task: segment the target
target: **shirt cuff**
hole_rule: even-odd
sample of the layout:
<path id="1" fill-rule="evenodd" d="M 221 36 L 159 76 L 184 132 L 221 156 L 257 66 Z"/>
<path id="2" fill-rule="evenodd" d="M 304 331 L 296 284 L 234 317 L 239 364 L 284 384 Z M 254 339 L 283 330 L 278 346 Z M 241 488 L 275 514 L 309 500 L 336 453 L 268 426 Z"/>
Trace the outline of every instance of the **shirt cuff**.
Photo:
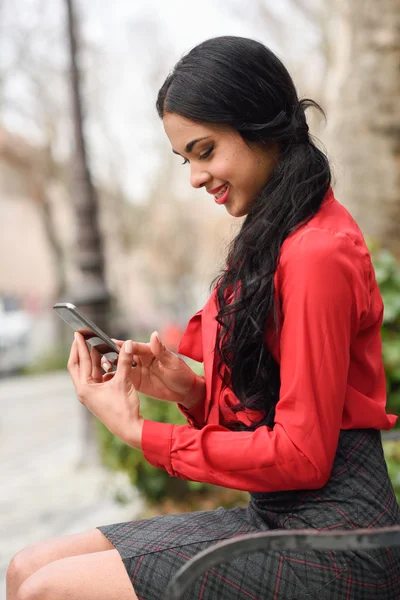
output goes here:
<path id="1" fill-rule="evenodd" d="M 171 457 L 171 450 L 172 434 L 174 425 L 169 423 L 162 423 L 148 420 L 144 420 L 142 434 L 142 451 L 145 458 L 153 467 L 161 468 L 172 474 Z"/>
<path id="2" fill-rule="evenodd" d="M 183 414 L 187 420 L 189 424 L 195 428 L 199 429 L 204 426 L 204 413 L 205 397 L 198 401 L 195 406 L 189 409 L 185 408 L 181 403 L 177 403 L 178 408 Z"/>

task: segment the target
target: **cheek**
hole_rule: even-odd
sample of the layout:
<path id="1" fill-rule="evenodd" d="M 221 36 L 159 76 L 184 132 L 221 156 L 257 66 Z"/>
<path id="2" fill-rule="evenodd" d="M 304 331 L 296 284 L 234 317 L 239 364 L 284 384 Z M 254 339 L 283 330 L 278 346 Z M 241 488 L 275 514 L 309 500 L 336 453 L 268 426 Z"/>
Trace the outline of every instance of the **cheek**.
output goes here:
<path id="1" fill-rule="evenodd" d="M 250 157 L 246 153 L 240 152 L 231 153 L 218 163 L 218 172 L 215 173 L 220 179 L 228 181 L 236 188 L 248 188 L 249 184 L 253 181 L 254 173 L 254 159 L 250 161 Z"/>
<path id="2" fill-rule="evenodd" d="M 222 181 L 228 181 L 235 188 L 251 194 L 258 193 L 265 183 L 265 167 L 262 166 L 256 156 L 246 148 L 245 150 L 240 149 L 235 152 L 227 152 L 223 154 L 214 161 L 211 169 L 213 177 Z"/>
<path id="3" fill-rule="evenodd" d="M 256 163 L 253 156 L 244 155 L 236 164 L 234 171 L 238 187 L 250 194 L 258 193 L 259 189 L 262 184 L 262 173 L 260 168 Z"/>
<path id="4" fill-rule="evenodd" d="M 221 157 L 213 163 L 211 171 L 213 176 L 217 179 L 224 181 L 230 181 L 233 185 L 235 178 L 236 170 L 232 160 L 230 157 Z"/>
<path id="5" fill-rule="evenodd" d="M 270 177 L 271 171 L 271 166 L 264 160 L 257 159 L 253 161 L 252 168 L 249 168 L 249 173 L 251 173 L 251 177 L 249 178 L 249 182 L 254 193 L 258 194 L 268 181 Z"/>

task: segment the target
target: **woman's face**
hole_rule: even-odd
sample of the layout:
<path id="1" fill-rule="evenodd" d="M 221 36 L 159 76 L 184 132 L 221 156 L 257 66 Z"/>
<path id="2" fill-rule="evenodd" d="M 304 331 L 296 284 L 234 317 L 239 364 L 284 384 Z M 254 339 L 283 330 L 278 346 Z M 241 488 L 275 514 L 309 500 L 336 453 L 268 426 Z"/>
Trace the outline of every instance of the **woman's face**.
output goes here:
<path id="1" fill-rule="evenodd" d="M 190 183 L 195 188 L 205 187 L 208 192 L 214 197 L 217 203 L 223 203 L 231 216 L 240 217 L 247 214 L 255 198 L 266 184 L 278 160 L 278 144 L 262 145 L 258 143 L 245 142 L 238 132 L 229 127 L 204 124 L 197 123 L 174 113 L 165 113 L 163 120 L 165 131 L 171 143 L 173 152 L 182 156 L 189 165 L 190 171 Z"/>

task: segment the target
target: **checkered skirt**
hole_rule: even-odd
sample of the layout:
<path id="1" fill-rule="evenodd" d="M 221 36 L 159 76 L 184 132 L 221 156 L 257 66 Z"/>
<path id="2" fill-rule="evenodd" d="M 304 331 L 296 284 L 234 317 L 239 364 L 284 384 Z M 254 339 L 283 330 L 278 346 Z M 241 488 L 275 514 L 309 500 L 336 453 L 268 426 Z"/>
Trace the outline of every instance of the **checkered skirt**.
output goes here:
<path id="1" fill-rule="evenodd" d="M 364 527 L 380 527 L 400 524 L 400 512 L 388 474 L 383 452 L 380 431 L 371 429 L 341 431 L 332 473 L 328 482 L 322 489 L 266 493 L 251 493 L 248 507 L 228 509 L 220 507 L 215 510 L 162 516 L 98 527 L 119 552 L 139 600 L 162 600 L 168 581 L 182 565 L 201 551 L 221 541 L 252 532 L 280 529 L 290 530 L 309 528 L 328 531 Z M 315 597 L 319 600 L 400 600 L 400 548 L 363 551 L 264 551 L 249 554 L 207 570 L 186 593 L 185 600 L 301 600 Z"/>

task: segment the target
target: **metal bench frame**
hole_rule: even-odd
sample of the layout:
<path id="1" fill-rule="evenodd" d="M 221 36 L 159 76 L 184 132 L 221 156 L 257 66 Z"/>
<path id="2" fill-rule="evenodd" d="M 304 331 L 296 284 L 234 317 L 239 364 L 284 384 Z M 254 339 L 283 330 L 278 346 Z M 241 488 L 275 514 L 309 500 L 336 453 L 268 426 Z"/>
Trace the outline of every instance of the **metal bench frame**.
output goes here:
<path id="1" fill-rule="evenodd" d="M 166 600 L 181 600 L 189 587 L 208 569 L 223 563 L 227 563 L 241 555 L 258 551 L 273 550 L 277 551 L 290 550 L 304 551 L 313 549 L 328 550 L 365 550 L 373 548 L 388 548 L 400 546 L 400 525 L 391 527 L 373 528 L 364 528 L 333 532 L 324 532 L 309 529 L 292 531 L 288 530 L 272 531 L 242 535 L 238 537 L 221 542 L 199 553 L 180 568 L 168 584 L 165 597 Z"/>

